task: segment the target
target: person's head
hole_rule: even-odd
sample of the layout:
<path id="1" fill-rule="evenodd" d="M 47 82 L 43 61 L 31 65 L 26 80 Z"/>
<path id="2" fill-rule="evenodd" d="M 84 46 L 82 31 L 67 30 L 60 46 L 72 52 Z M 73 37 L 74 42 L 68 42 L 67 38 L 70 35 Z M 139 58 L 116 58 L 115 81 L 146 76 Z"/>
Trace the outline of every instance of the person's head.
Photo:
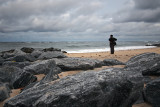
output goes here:
<path id="1" fill-rule="evenodd" d="M 113 35 L 110 35 L 110 38 L 113 38 Z"/>

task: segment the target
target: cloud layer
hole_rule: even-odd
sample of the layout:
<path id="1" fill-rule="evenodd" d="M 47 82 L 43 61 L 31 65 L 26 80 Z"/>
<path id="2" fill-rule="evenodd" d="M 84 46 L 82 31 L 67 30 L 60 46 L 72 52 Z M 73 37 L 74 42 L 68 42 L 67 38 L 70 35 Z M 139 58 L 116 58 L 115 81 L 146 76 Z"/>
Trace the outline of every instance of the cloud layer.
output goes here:
<path id="1" fill-rule="evenodd" d="M 116 5 L 117 1 L 113 0 L 53 0 L 0 0 L 0 35 L 1 41 L 5 41 L 6 39 L 10 38 L 11 41 L 14 40 L 26 40 L 30 41 L 31 40 L 37 41 L 50 40 L 84 40 L 82 39 L 89 40 L 103 40 L 108 35 L 113 34 L 118 36 L 121 40 L 128 38 L 128 39 L 137 38 L 146 38 L 150 39 L 151 38 L 155 39 L 160 38 L 160 32 L 159 34 L 160 26 L 160 0 L 121 0 L 121 2 L 118 1 L 118 5 Z"/>

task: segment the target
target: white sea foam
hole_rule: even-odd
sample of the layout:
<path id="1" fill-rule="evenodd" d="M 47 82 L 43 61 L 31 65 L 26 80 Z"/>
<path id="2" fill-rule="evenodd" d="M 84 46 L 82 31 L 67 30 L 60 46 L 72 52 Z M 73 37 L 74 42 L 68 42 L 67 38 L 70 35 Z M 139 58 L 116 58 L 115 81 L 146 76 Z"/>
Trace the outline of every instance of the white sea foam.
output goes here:
<path id="1" fill-rule="evenodd" d="M 103 52 L 110 51 L 110 50 L 109 46 L 108 48 L 94 49 L 86 49 L 72 50 L 68 50 L 67 53 L 88 53 L 99 52 Z M 127 46 L 125 47 L 115 47 L 115 51 L 124 50 L 129 50 L 140 49 L 153 48 L 157 46 Z"/>

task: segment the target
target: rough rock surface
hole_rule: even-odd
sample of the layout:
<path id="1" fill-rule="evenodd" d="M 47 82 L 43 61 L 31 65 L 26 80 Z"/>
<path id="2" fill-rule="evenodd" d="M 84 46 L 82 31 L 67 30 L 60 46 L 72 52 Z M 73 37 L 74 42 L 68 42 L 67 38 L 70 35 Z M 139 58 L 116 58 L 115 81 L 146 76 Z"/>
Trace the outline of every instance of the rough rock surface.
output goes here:
<path id="1" fill-rule="evenodd" d="M 3 66 L 15 66 L 21 68 L 21 69 L 25 67 L 26 66 L 28 66 L 32 63 L 27 61 L 23 62 L 17 62 L 11 61 L 7 61 L 3 63 Z"/>
<path id="2" fill-rule="evenodd" d="M 37 77 L 30 73 L 25 71 L 21 72 L 19 72 L 14 75 L 14 79 L 12 80 L 12 84 L 14 89 L 21 88 L 26 86 L 33 82 L 37 81 Z"/>
<path id="3" fill-rule="evenodd" d="M 8 85 L 0 82 L 0 102 L 5 100 L 6 99 L 10 97 L 10 94 L 11 90 L 10 90 Z"/>
<path id="4" fill-rule="evenodd" d="M 44 52 L 37 58 L 40 60 L 50 59 L 55 58 L 66 58 L 68 56 L 64 55 L 65 54 L 60 51 L 54 51 L 52 52 Z"/>
<path id="5" fill-rule="evenodd" d="M 29 54 L 25 54 L 23 55 L 17 55 L 13 57 L 6 59 L 9 61 L 22 62 L 23 62 L 27 61 L 32 62 L 36 60 L 35 57 L 34 57 Z"/>
<path id="6" fill-rule="evenodd" d="M 39 50 L 38 50 L 34 50 L 31 54 L 33 57 L 37 58 L 44 52 Z"/>
<path id="7" fill-rule="evenodd" d="M 144 96 L 145 100 L 149 103 L 154 107 L 160 107 L 160 78 L 158 78 L 146 84 L 146 87 L 144 89 Z"/>
<path id="8" fill-rule="evenodd" d="M 0 67 L 5 61 L 0 55 Z"/>
<path id="9" fill-rule="evenodd" d="M 141 71 L 143 75 L 160 75 L 160 67 L 159 69 L 160 63 L 160 55 L 155 53 L 143 53 L 145 54 L 141 54 L 131 58 L 126 64 L 126 68 L 128 68 L 139 71 L 140 73 Z"/>
<path id="10" fill-rule="evenodd" d="M 103 62 L 104 62 L 104 66 L 108 66 L 119 65 L 124 65 L 126 64 L 116 59 L 104 59 Z"/>
<path id="11" fill-rule="evenodd" d="M 61 69 L 65 71 L 72 70 L 85 70 L 92 69 L 97 67 L 101 67 L 103 64 L 103 62 L 95 59 L 81 58 L 63 58 L 59 59 L 55 58 L 56 59 L 51 59 L 55 61 L 57 66 L 61 68 Z"/>
<path id="12" fill-rule="evenodd" d="M 22 50 L 20 51 L 22 51 L 26 53 L 32 53 L 34 50 L 34 48 L 28 47 L 24 47 L 20 49 Z"/>
<path id="13" fill-rule="evenodd" d="M 22 70 L 22 69 L 12 66 L 5 66 L 1 68 L 0 69 L 0 81 L 4 83 L 7 83 L 5 82 L 9 83 L 10 88 L 20 88 L 25 86 L 32 82 L 36 81 L 37 78 L 32 74 Z"/>
<path id="14" fill-rule="evenodd" d="M 55 69 L 56 71 L 57 67 L 54 60 L 45 60 L 41 61 L 33 62 L 35 63 L 28 66 L 24 67 L 24 70 L 31 73 L 35 75 L 38 74 L 49 74 L 47 73 L 51 70 L 49 69 Z M 60 73 L 60 70 L 57 70 L 58 73 Z"/>
<path id="15" fill-rule="evenodd" d="M 36 107 L 34 106 L 43 107 L 131 107 L 131 105 L 135 102 L 130 97 L 131 92 L 132 92 L 132 88 L 134 87 L 131 81 L 130 81 L 125 78 L 115 74 L 114 72 L 110 73 L 105 71 L 95 72 L 89 71 L 91 72 L 84 72 L 71 76 L 66 77 L 56 82 L 55 83 L 51 81 L 51 82 L 40 85 L 36 87 L 30 88 L 26 90 L 25 90 L 17 96 L 11 99 L 5 103 L 4 107 L 14 107 L 18 106 L 29 107 Z M 129 99 L 127 98 L 130 98 L 130 101 L 128 101 Z"/>

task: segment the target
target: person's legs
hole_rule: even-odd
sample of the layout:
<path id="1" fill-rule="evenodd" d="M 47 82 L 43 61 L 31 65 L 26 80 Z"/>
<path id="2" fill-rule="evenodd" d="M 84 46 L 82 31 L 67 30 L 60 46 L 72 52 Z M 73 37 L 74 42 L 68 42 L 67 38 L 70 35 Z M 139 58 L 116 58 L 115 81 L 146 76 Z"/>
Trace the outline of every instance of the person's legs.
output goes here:
<path id="1" fill-rule="evenodd" d="M 111 53 L 112 54 L 114 54 L 114 45 L 110 45 Z"/>

